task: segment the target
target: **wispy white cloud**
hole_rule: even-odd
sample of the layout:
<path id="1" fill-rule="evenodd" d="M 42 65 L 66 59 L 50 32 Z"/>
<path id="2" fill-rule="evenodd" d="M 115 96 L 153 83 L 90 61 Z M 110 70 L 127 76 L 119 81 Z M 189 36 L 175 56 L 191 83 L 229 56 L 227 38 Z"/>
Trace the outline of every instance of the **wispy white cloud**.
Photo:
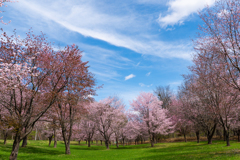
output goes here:
<path id="1" fill-rule="evenodd" d="M 138 84 L 142 87 L 150 87 L 154 84 L 148 85 L 146 85 L 142 83 L 140 83 Z"/>
<path id="2" fill-rule="evenodd" d="M 168 85 L 173 86 L 180 86 L 182 82 L 183 81 L 174 81 L 176 82 L 172 82 L 168 83 Z"/>
<path id="3" fill-rule="evenodd" d="M 144 85 L 146 84 L 140 83 L 138 84 L 142 87 L 146 86 Z"/>
<path id="4" fill-rule="evenodd" d="M 169 0 L 137 0 L 138 3 L 147 4 L 155 4 L 153 5 L 158 4 L 163 4 L 167 2 Z"/>
<path id="5" fill-rule="evenodd" d="M 133 74 L 131 74 L 127 76 L 126 75 L 125 80 L 128 80 L 132 78 L 137 77 Z"/>
<path id="6" fill-rule="evenodd" d="M 101 5 L 101 1 L 83 1 L 85 0 L 78 1 L 68 0 L 70 1 L 59 0 L 50 2 L 46 0 L 39 1 L 37 0 L 21 0 L 20 6 L 15 7 L 23 13 L 27 14 L 33 18 L 41 19 L 45 22 L 54 22 L 71 31 L 79 33 L 86 37 L 90 37 L 104 41 L 116 46 L 127 48 L 141 54 L 152 55 L 165 58 L 174 58 L 191 59 L 190 54 L 191 46 L 189 46 L 187 42 L 165 42 L 154 35 L 152 35 L 149 26 L 155 22 L 133 11 L 126 7 L 124 7 L 120 10 L 121 7 L 109 5 L 105 3 Z M 40 15 L 43 18 L 39 18 Z"/>
<path id="7" fill-rule="evenodd" d="M 150 76 L 151 72 L 148 72 L 146 75 L 146 76 Z"/>
<path id="8" fill-rule="evenodd" d="M 168 10 L 169 14 L 162 16 L 162 14 L 159 15 L 158 21 L 162 27 L 167 27 L 168 25 L 183 24 L 184 20 L 190 15 L 197 12 L 197 11 L 201 10 L 207 6 L 205 5 L 209 5 L 210 6 L 214 4 L 215 0 L 171 0 L 173 1 L 169 1 L 168 6 L 169 6 Z"/>

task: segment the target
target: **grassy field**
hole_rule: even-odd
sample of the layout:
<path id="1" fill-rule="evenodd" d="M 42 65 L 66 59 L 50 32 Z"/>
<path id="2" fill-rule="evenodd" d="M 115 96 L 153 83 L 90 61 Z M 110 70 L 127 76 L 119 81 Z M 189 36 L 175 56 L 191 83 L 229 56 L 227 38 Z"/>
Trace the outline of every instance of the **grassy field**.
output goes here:
<path id="1" fill-rule="evenodd" d="M 144 160 L 149 159 L 175 160 L 190 159 L 192 160 L 197 159 L 215 159 L 219 160 L 234 159 L 240 159 L 240 144 L 235 141 L 231 141 L 231 146 L 227 148 L 225 142 L 221 141 L 213 141 L 213 145 L 207 145 L 206 142 L 201 142 L 198 144 L 195 142 L 190 142 L 162 143 L 156 144 L 154 148 L 150 148 L 150 144 L 134 145 L 117 148 L 111 145 L 110 150 L 106 150 L 104 146 L 98 145 L 93 145 L 92 147 L 88 148 L 85 144 L 77 145 L 77 142 L 73 142 L 71 146 L 71 155 L 64 155 L 64 145 L 62 142 L 58 142 L 57 148 L 53 148 L 53 146 L 48 147 L 48 141 L 28 141 L 28 146 L 25 148 L 20 148 L 18 158 L 18 160 L 32 160 L 30 159 L 39 160 L 55 160 L 53 159 L 61 160 L 74 159 L 72 160 L 85 159 L 94 160 L 101 159 L 99 160 L 126 159 Z M 11 148 L 12 141 L 8 141 L 7 145 L 3 145 L 3 141 L 0 139 L 0 159 L 4 160 L 9 159 Z"/>

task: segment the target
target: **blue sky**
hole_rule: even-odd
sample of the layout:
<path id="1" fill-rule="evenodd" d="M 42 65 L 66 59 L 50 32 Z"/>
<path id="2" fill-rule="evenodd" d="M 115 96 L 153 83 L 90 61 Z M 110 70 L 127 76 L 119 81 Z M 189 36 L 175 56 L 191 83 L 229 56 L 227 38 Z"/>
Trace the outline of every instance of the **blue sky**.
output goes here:
<path id="1" fill-rule="evenodd" d="M 198 25 L 202 23 L 196 12 L 203 9 L 207 4 L 210 6 L 214 4 L 214 0 L 124 0 L 56 0 L 52 1 L 46 0 L 20 0 L 16 3 L 7 3 L 8 7 L 1 8 L 6 12 L 1 13 L 5 22 L 11 20 L 11 23 L 3 27 L 5 31 L 11 33 L 15 28 L 19 36 L 24 37 L 26 32 L 31 28 L 37 35 L 41 31 L 47 35 L 49 41 L 54 42 L 56 47 L 70 45 L 76 43 L 83 52 L 83 61 L 89 61 L 90 70 L 95 76 L 98 85 L 104 84 L 102 89 L 98 90 L 95 99 L 98 100 L 111 96 L 117 96 L 122 99 L 128 106 L 130 100 L 134 99 L 141 91 L 151 92 L 159 85 L 163 86 L 170 85 L 175 92 L 182 81 L 181 75 L 188 72 L 187 66 L 191 65 L 191 59 L 193 52 L 192 41 L 196 36 Z"/>

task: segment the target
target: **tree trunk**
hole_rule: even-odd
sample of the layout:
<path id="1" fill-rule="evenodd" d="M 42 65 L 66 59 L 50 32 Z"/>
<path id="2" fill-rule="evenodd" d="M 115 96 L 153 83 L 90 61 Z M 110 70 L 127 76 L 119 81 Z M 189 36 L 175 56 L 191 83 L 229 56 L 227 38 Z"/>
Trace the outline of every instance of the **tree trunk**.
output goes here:
<path id="1" fill-rule="evenodd" d="M 7 140 L 7 136 L 8 136 L 7 132 L 5 133 L 4 134 L 4 145 L 6 145 Z"/>
<path id="2" fill-rule="evenodd" d="M 116 138 L 116 147 L 119 148 L 118 142 L 118 138 Z"/>
<path id="3" fill-rule="evenodd" d="M 80 145 L 80 141 L 82 140 L 79 140 L 78 143 L 78 145 Z"/>
<path id="4" fill-rule="evenodd" d="M 54 118 L 53 121 L 54 127 L 53 125 L 54 128 L 53 129 L 54 133 L 53 131 L 54 141 L 54 148 L 58 147 L 57 146 L 57 141 L 56 128 L 56 120 Z"/>
<path id="5" fill-rule="evenodd" d="M 150 137 L 151 147 L 154 147 L 154 134 L 150 134 Z"/>
<path id="6" fill-rule="evenodd" d="M 227 146 L 230 146 L 229 134 L 229 130 L 227 130 L 226 132 L 225 130 L 226 136 L 226 138 Z"/>
<path id="7" fill-rule="evenodd" d="M 217 124 L 215 124 L 213 128 L 209 131 L 207 133 L 208 144 L 212 144 L 212 138 L 215 132 Z M 224 137 L 225 137 L 225 136 L 224 135 Z"/>
<path id="8" fill-rule="evenodd" d="M 69 154 L 71 154 L 70 151 L 70 143 L 67 143 L 65 146 L 65 154 L 71 155 Z"/>
<path id="9" fill-rule="evenodd" d="M 58 147 L 57 146 L 57 136 L 55 134 L 54 139 L 54 148 Z"/>
<path id="10" fill-rule="evenodd" d="M 238 142 L 240 142 L 240 131 L 239 129 L 237 133 L 238 137 Z"/>
<path id="11" fill-rule="evenodd" d="M 22 147 L 26 147 L 27 145 L 27 136 L 23 138 Z"/>
<path id="12" fill-rule="evenodd" d="M 18 153 L 20 142 L 21 142 L 20 137 L 20 133 L 16 133 L 13 144 L 11 154 L 9 160 L 17 160 Z"/>
<path id="13" fill-rule="evenodd" d="M 123 143 L 123 148 L 124 146 L 124 137 L 122 141 Z"/>
<path id="14" fill-rule="evenodd" d="M 38 134 L 37 129 L 36 127 L 35 138 L 35 142 L 37 138 L 37 132 Z"/>
<path id="15" fill-rule="evenodd" d="M 199 131 L 196 131 L 197 143 L 199 143 L 200 142 Z"/>
<path id="16" fill-rule="evenodd" d="M 93 140 L 91 142 L 93 145 Z"/>
<path id="17" fill-rule="evenodd" d="M 154 142 L 155 141 L 151 140 L 151 147 L 154 147 Z"/>
<path id="18" fill-rule="evenodd" d="M 64 126 L 62 126 L 62 134 L 65 146 L 65 154 L 70 154 L 70 141 L 67 141 L 66 132 L 66 130 Z"/>
<path id="19" fill-rule="evenodd" d="M 109 148 L 109 141 L 107 140 L 105 140 L 105 145 L 108 150 Z"/>
<path id="20" fill-rule="evenodd" d="M 51 143 L 53 135 L 52 134 L 49 138 L 48 136 L 49 141 L 49 145 L 50 147 Z"/>
<path id="21" fill-rule="evenodd" d="M 88 147 L 92 146 L 91 145 L 90 142 L 91 144 L 91 140 L 89 139 L 88 139 Z"/>
<path id="22" fill-rule="evenodd" d="M 101 146 L 102 144 L 102 140 L 100 140 L 101 142 Z"/>
<path id="23" fill-rule="evenodd" d="M 187 142 L 186 134 L 184 132 L 184 141 Z"/>

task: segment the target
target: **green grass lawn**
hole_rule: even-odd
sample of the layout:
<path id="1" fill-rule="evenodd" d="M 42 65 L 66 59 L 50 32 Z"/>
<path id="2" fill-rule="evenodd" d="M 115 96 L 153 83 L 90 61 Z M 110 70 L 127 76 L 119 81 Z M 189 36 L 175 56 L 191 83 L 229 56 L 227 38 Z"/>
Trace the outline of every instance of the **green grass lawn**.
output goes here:
<path id="1" fill-rule="evenodd" d="M 18 160 L 31 160 L 29 159 L 38 160 L 53 160 L 55 159 L 60 160 L 71 159 L 75 160 L 80 159 L 91 159 L 95 160 L 100 159 L 106 159 L 110 160 L 115 159 L 134 159 L 138 160 L 149 159 L 175 160 L 190 159 L 192 160 L 197 159 L 215 159 L 219 160 L 234 159 L 240 159 L 240 144 L 235 141 L 231 141 L 231 147 L 226 147 L 225 141 L 213 141 L 213 145 L 207 145 L 206 142 L 200 142 L 198 145 L 196 142 L 192 142 L 160 143 L 156 144 L 152 149 L 149 144 L 133 145 L 117 148 L 115 146 L 111 146 L 109 151 L 104 146 L 96 145 L 91 146 L 93 147 L 88 148 L 85 144 L 77 145 L 77 142 L 72 142 L 71 149 L 71 155 L 65 155 L 64 152 L 65 150 L 63 142 L 58 142 L 57 148 L 53 148 L 53 144 L 49 148 L 48 141 L 30 141 L 29 139 L 27 148 L 20 148 L 18 156 Z M 11 151 L 11 147 L 12 141 L 8 140 L 7 145 L 3 145 L 3 141 L 0 139 L 0 159 L 8 159 Z"/>

